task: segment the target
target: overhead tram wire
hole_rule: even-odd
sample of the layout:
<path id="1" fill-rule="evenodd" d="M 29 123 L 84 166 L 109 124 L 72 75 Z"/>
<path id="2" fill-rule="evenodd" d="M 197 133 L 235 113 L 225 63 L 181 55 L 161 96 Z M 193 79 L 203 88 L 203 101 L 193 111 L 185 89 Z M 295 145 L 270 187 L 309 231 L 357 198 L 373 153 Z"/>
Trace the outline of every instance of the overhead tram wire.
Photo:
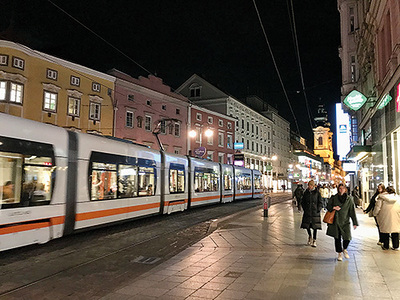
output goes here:
<path id="1" fill-rule="evenodd" d="M 310 124 L 311 130 L 314 128 L 311 115 L 309 104 L 306 92 L 302 67 L 299 49 L 297 34 L 295 17 L 294 13 L 293 2 L 292 0 L 287 0 L 290 2 L 289 9 L 289 18 L 290 18 L 293 31 L 292 31 L 295 47 L 296 55 L 298 63 L 299 68 L 302 87 L 302 89 L 306 105 L 306 107 Z"/>
<path id="2" fill-rule="evenodd" d="M 256 2 L 257 1 L 253 0 L 254 7 L 256 11 L 260 25 L 264 35 L 271 57 L 281 85 L 286 99 L 296 125 L 297 133 L 300 134 L 299 126 L 291 104 L 285 87 L 281 76 L 274 56 L 267 35 L 263 24 L 260 15 L 259 11 L 257 7 Z"/>

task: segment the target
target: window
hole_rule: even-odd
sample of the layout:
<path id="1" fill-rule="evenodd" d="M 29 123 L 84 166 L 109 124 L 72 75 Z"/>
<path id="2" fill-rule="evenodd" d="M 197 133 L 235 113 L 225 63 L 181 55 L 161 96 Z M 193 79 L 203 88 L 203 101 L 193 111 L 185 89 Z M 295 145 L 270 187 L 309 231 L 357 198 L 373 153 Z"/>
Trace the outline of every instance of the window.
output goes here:
<path id="1" fill-rule="evenodd" d="M 201 135 L 201 129 L 200 127 L 196 127 L 196 142 L 200 143 Z"/>
<path id="2" fill-rule="evenodd" d="M 254 151 L 254 141 L 252 141 L 252 149 L 250 150 Z"/>
<path id="3" fill-rule="evenodd" d="M 89 119 L 94 120 L 100 120 L 101 104 L 93 102 L 90 102 L 90 108 L 89 115 Z"/>
<path id="4" fill-rule="evenodd" d="M 254 188 L 257 189 L 262 189 L 262 176 L 259 174 L 254 174 Z"/>
<path id="5" fill-rule="evenodd" d="M 202 114 L 198 113 L 196 113 L 196 120 L 198 121 L 202 121 Z"/>
<path id="6" fill-rule="evenodd" d="M 42 205 L 50 204 L 55 175 L 54 156 L 52 145 L 4 137 L 0 137 L 1 146 L 0 153 L 0 168 L 1 172 L 0 199 L 0 209 Z"/>
<path id="7" fill-rule="evenodd" d="M 143 117 L 139 116 L 137 118 L 137 126 L 138 128 L 142 128 L 143 124 Z"/>
<path id="8" fill-rule="evenodd" d="M 179 115 L 180 113 L 180 109 L 176 109 L 176 114 Z"/>
<path id="9" fill-rule="evenodd" d="M 248 121 L 247 122 L 247 129 L 248 133 L 250 129 L 250 125 Z"/>
<path id="10" fill-rule="evenodd" d="M 134 101 L 134 95 L 133 94 L 129 94 L 127 97 L 128 101 Z"/>
<path id="11" fill-rule="evenodd" d="M 240 190 L 250 190 L 251 188 L 251 178 L 250 174 L 241 173 L 237 172 L 236 175 L 237 185 L 237 189 Z M 248 163 L 249 165 L 249 160 Z"/>
<path id="12" fill-rule="evenodd" d="M 209 136 L 207 138 L 207 144 L 209 145 L 213 145 L 213 135 Z"/>
<path id="13" fill-rule="evenodd" d="M 146 105 L 151 106 L 152 106 L 152 101 L 150 100 L 146 100 Z"/>
<path id="14" fill-rule="evenodd" d="M 230 190 L 232 190 L 232 187 L 233 177 L 231 173 L 225 172 L 224 175 L 224 189 L 225 191 Z"/>
<path id="15" fill-rule="evenodd" d="M 120 164 L 119 166 L 118 164 L 118 196 L 119 198 L 123 198 L 136 197 L 137 195 L 137 186 L 138 188 L 137 182 L 138 166 Z"/>
<path id="16" fill-rule="evenodd" d="M 7 66 L 8 64 L 8 55 L 0 55 L 0 65 Z"/>
<path id="17" fill-rule="evenodd" d="M 155 195 L 155 168 L 153 167 L 139 167 L 139 172 L 138 181 L 139 185 L 138 190 L 138 195 L 141 196 L 150 196 Z"/>
<path id="18" fill-rule="evenodd" d="M 194 186 L 195 192 L 207 192 L 218 191 L 219 189 L 219 172 L 214 170 L 215 169 L 209 168 L 195 167 L 194 180 Z"/>
<path id="19" fill-rule="evenodd" d="M 227 128 L 230 129 L 232 129 L 232 123 L 228 122 L 227 124 Z"/>
<path id="20" fill-rule="evenodd" d="M 233 142 L 232 135 L 227 135 L 227 147 L 228 149 L 232 149 L 233 147 Z"/>
<path id="21" fill-rule="evenodd" d="M 91 200 L 100 200 L 113 199 L 117 198 L 117 165 L 111 163 L 93 162 L 92 165 L 91 182 L 92 180 L 91 189 Z"/>
<path id="22" fill-rule="evenodd" d="M 190 96 L 191 98 L 196 97 L 200 97 L 201 95 L 201 87 L 199 86 L 193 86 L 195 87 L 191 87 L 190 90 Z"/>
<path id="23" fill-rule="evenodd" d="M 260 134 L 259 133 L 259 126 L 256 126 L 256 135 Z"/>
<path id="24" fill-rule="evenodd" d="M 254 133 L 254 124 L 252 124 L 251 127 L 251 132 Z"/>
<path id="25" fill-rule="evenodd" d="M 68 115 L 73 116 L 79 117 L 80 113 L 80 99 L 71 97 L 69 97 L 68 100 Z"/>
<path id="26" fill-rule="evenodd" d="M 99 92 L 101 91 L 101 87 L 100 83 L 93 82 L 92 85 L 92 91 Z"/>
<path id="27" fill-rule="evenodd" d="M 150 131 L 152 130 L 151 125 L 152 118 L 149 116 L 145 116 L 145 129 L 146 131 Z"/>
<path id="28" fill-rule="evenodd" d="M 169 174 L 170 174 L 169 178 L 170 193 L 183 193 L 185 190 L 185 169 L 184 165 L 172 163 L 170 165 L 170 170 Z"/>
<path id="29" fill-rule="evenodd" d="M 224 145 L 224 134 L 222 133 L 218 133 L 218 146 L 223 147 Z"/>
<path id="30" fill-rule="evenodd" d="M 250 149 L 249 144 L 249 140 L 247 140 L 247 144 L 246 147 L 247 145 L 246 149 L 249 150 Z"/>
<path id="31" fill-rule="evenodd" d="M 351 71 L 351 82 L 356 82 L 356 63 L 355 56 L 351 56 L 351 67 L 350 65 Z"/>
<path id="32" fill-rule="evenodd" d="M 7 86 L 7 82 L 5 81 L 0 81 L 0 101 L 5 101 L 6 99 Z"/>
<path id="33" fill-rule="evenodd" d="M 320 137 L 318 139 L 318 145 L 321 146 L 323 145 L 323 139 L 324 138 Z"/>
<path id="34" fill-rule="evenodd" d="M 133 128 L 134 113 L 131 111 L 126 111 L 126 127 L 131 128 Z"/>
<path id="35" fill-rule="evenodd" d="M 174 127 L 171 123 L 168 127 L 169 129 L 169 133 L 171 136 L 174 132 L 175 125 Z"/>
<path id="36" fill-rule="evenodd" d="M 16 68 L 24 70 L 24 65 L 25 61 L 22 59 L 17 57 L 13 57 L 13 62 L 12 66 Z"/>
<path id="37" fill-rule="evenodd" d="M 218 121 L 219 127 L 223 127 L 223 120 L 220 120 Z"/>
<path id="38" fill-rule="evenodd" d="M 47 111 L 56 112 L 58 94 L 46 91 L 44 91 L 44 100 L 43 109 Z"/>
<path id="39" fill-rule="evenodd" d="M 218 162 L 222 164 L 224 163 L 224 154 L 222 153 L 223 154 L 219 154 L 218 157 Z"/>
<path id="40" fill-rule="evenodd" d="M 10 83 L 11 88 L 10 91 L 10 102 L 17 103 L 22 103 L 23 91 L 23 85 L 21 84 L 14 83 Z"/>
<path id="41" fill-rule="evenodd" d="M 208 117 L 207 121 L 209 124 L 213 124 L 213 118 L 212 117 Z"/>
<path id="42" fill-rule="evenodd" d="M 175 123 L 174 130 L 174 135 L 177 137 L 181 136 L 180 135 L 180 123 Z"/>
<path id="43" fill-rule="evenodd" d="M 54 80 L 57 80 L 58 76 L 58 71 L 50 69 L 47 69 L 46 72 L 46 78 Z"/>
<path id="44" fill-rule="evenodd" d="M 349 18 L 350 32 L 354 32 L 355 30 L 355 22 L 354 7 L 350 7 L 349 10 Z"/>
<path id="45" fill-rule="evenodd" d="M 206 159 L 210 161 L 213 161 L 213 151 L 208 151 L 207 154 Z"/>
<path id="46" fill-rule="evenodd" d="M 166 111 L 164 110 L 166 110 L 166 105 L 162 105 L 162 110 Z"/>
<path id="47" fill-rule="evenodd" d="M 80 84 L 80 78 L 75 76 L 72 76 L 71 74 L 70 79 L 70 84 L 74 86 L 78 86 L 79 88 Z"/>
<path id="48" fill-rule="evenodd" d="M 166 122 L 165 120 L 161 120 L 160 123 L 160 133 L 164 134 L 168 133 L 166 131 Z"/>
<path id="49" fill-rule="evenodd" d="M 260 151 L 259 150 L 259 145 L 260 144 L 256 143 L 256 152 Z"/>
<path id="50" fill-rule="evenodd" d="M 245 127 L 245 122 L 242 118 L 242 123 L 241 121 L 242 125 L 242 129 L 246 128 Z"/>

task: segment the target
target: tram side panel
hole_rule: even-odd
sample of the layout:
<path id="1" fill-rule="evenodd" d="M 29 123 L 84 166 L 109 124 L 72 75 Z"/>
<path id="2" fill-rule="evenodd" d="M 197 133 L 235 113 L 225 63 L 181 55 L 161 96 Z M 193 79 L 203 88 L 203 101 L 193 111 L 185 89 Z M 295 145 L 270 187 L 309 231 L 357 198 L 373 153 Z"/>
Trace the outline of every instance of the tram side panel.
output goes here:
<path id="1" fill-rule="evenodd" d="M 190 207 L 213 204 L 214 203 L 219 203 L 221 199 L 220 184 L 220 167 L 219 163 L 194 158 L 190 158 L 190 177 L 191 175 Z"/>
<path id="2" fill-rule="evenodd" d="M 235 195 L 234 199 L 236 200 L 243 199 L 247 199 L 252 198 L 252 179 L 251 170 L 246 168 L 240 167 L 234 167 L 235 175 Z"/>
<path id="3" fill-rule="evenodd" d="M 0 113 L 0 206 L 0 251 L 37 243 L 45 243 L 51 239 L 61 237 L 63 232 L 65 216 L 65 205 L 68 139 L 66 131 L 60 128 L 29 120 Z"/>
<path id="4" fill-rule="evenodd" d="M 252 188 L 253 198 L 263 198 L 264 194 L 263 192 L 262 181 L 262 173 L 258 170 L 252 170 Z"/>
<path id="5" fill-rule="evenodd" d="M 160 173 L 161 156 L 159 152 L 143 147 L 109 139 L 102 137 L 80 134 L 79 141 L 78 186 L 78 199 L 75 220 L 75 229 L 81 229 L 134 218 L 157 214 L 160 210 L 160 196 L 161 186 L 157 177 Z"/>
<path id="6" fill-rule="evenodd" d="M 188 206 L 188 195 L 189 191 L 188 180 L 189 182 L 188 173 L 188 159 L 184 156 L 167 153 L 163 152 L 162 155 L 164 155 L 164 165 L 165 169 L 164 176 L 164 185 L 162 188 L 164 199 L 164 205 L 163 214 L 169 214 L 175 212 L 187 210 Z"/>

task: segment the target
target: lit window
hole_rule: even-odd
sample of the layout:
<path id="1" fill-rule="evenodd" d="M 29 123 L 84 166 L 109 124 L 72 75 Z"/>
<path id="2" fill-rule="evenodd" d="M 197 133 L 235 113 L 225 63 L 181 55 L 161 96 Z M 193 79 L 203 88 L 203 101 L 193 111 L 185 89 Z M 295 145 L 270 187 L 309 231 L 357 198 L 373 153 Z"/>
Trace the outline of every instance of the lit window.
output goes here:
<path id="1" fill-rule="evenodd" d="M 100 116 L 101 106 L 99 103 L 91 102 L 90 101 L 90 105 L 89 118 L 92 120 L 100 120 Z"/>
<path id="2" fill-rule="evenodd" d="M 57 104 L 57 100 L 58 94 L 45 91 L 44 94 L 44 104 L 43 106 L 44 110 L 55 112 L 56 110 Z"/>
<path id="3" fill-rule="evenodd" d="M 68 100 L 68 115 L 73 116 L 79 117 L 80 113 L 80 99 L 71 97 L 69 97 Z"/>
<path id="4" fill-rule="evenodd" d="M 101 91 L 101 87 L 100 83 L 93 82 L 92 85 L 92 90 L 96 92 L 100 92 Z"/>
<path id="5" fill-rule="evenodd" d="M 6 99 L 7 83 L 6 81 L 0 81 L 0 101 L 5 101 Z"/>
<path id="6" fill-rule="evenodd" d="M 147 131 L 151 131 L 151 119 L 153 119 L 149 116 L 145 116 L 145 130 Z"/>
<path id="7" fill-rule="evenodd" d="M 24 60 L 16 57 L 13 57 L 13 67 L 20 69 L 24 70 L 22 69 L 24 69 Z"/>
<path id="8" fill-rule="evenodd" d="M 133 128 L 134 113 L 131 111 L 127 111 L 126 114 L 126 127 Z"/>
<path id="9" fill-rule="evenodd" d="M 0 65 L 7 66 L 8 64 L 8 55 L 0 55 Z"/>
<path id="10" fill-rule="evenodd" d="M 227 148 L 232 149 L 232 135 L 227 135 Z"/>
<path id="11" fill-rule="evenodd" d="M 58 76 L 58 72 L 56 70 L 48 69 L 46 71 L 46 77 L 49 79 L 57 80 Z"/>
<path id="12" fill-rule="evenodd" d="M 70 79 L 70 84 L 76 86 L 80 86 L 80 78 L 75 76 L 71 76 Z"/>

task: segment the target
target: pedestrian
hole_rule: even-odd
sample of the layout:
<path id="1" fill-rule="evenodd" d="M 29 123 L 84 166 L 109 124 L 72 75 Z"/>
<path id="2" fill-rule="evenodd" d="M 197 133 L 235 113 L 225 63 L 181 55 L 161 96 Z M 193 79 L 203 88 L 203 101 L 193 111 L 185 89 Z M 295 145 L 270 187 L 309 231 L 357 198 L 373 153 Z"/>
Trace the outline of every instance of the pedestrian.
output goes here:
<path id="1" fill-rule="evenodd" d="M 355 186 L 352 193 L 354 203 L 356 208 L 361 205 L 361 199 L 358 186 Z"/>
<path id="2" fill-rule="evenodd" d="M 319 190 L 320 192 L 323 203 L 323 207 L 325 211 L 326 209 L 329 196 L 329 190 L 326 185 L 325 183 Z"/>
<path id="3" fill-rule="evenodd" d="M 344 254 L 344 258 L 350 258 L 347 249 L 351 239 L 350 217 L 351 217 L 354 229 L 356 229 L 358 225 L 353 198 L 346 193 L 347 190 L 344 184 L 338 184 L 338 193 L 330 198 L 328 202 L 327 209 L 331 212 L 335 209 L 335 215 L 333 224 L 328 224 L 327 235 L 333 237 L 335 240 L 335 249 L 338 255 L 337 260 L 342 262 Z M 343 240 L 343 247 L 342 244 L 342 238 Z"/>
<path id="4" fill-rule="evenodd" d="M 364 210 L 364 213 L 368 213 L 369 215 L 369 217 L 374 217 L 375 222 L 378 230 L 379 236 L 379 240 L 377 244 L 380 245 L 382 245 L 383 241 L 382 234 L 380 231 L 378 222 L 376 216 L 375 217 L 373 213 L 376 203 L 376 198 L 385 191 L 385 187 L 383 184 L 379 184 L 377 190 L 370 200 L 370 203 L 366 210 Z"/>
<path id="5" fill-rule="evenodd" d="M 299 212 L 301 212 L 301 201 L 304 193 L 304 189 L 302 184 L 298 184 L 298 185 L 295 191 L 294 192 L 294 197 L 296 198 L 296 202 L 297 206 Z"/>
<path id="6" fill-rule="evenodd" d="M 393 187 L 387 187 L 385 192 L 379 195 L 377 198 L 374 211 L 374 215 L 378 218 L 377 219 L 379 226 L 380 232 L 382 233 L 383 243 L 381 246 L 383 250 L 389 250 L 389 235 L 392 240 L 392 250 L 398 250 L 399 248 L 400 217 L 400 196 L 396 194 L 396 193 Z"/>
<path id="7" fill-rule="evenodd" d="M 316 247 L 317 231 L 322 229 L 321 222 L 320 212 L 322 208 L 322 200 L 321 196 L 319 192 L 316 188 L 315 183 L 312 179 L 308 183 L 308 187 L 305 191 L 301 200 L 301 204 L 303 209 L 303 216 L 302 220 L 301 227 L 307 230 L 308 236 L 308 240 L 307 244 L 313 246 L 311 247 Z M 313 229 L 313 235 L 311 235 L 311 229 Z"/>

